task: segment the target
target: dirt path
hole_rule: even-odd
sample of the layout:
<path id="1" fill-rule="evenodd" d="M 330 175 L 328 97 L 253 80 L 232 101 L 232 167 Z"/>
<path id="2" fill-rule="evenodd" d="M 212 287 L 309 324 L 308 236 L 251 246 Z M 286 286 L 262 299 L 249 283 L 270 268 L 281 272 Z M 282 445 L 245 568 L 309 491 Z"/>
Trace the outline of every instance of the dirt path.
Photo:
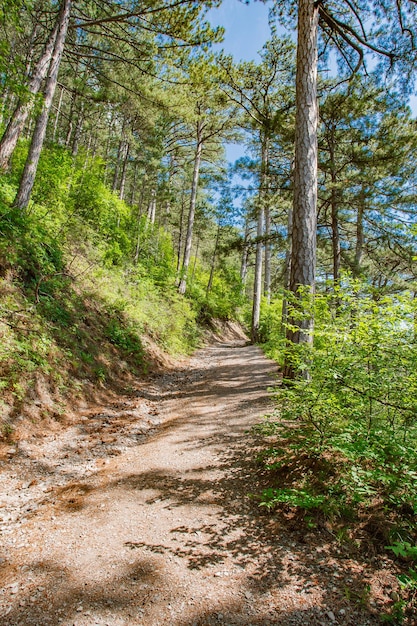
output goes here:
<path id="1" fill-rule="evenodd" d="M 82 626 L 103 625 L 183 626 L 219 624 L 239 625 L 346 624 L 361 626 L 377 623 L 376 618 L 346 599 L 345 586 L 365 581 L 364 564 L 350 562 L 325 545 L 307 545 L 286 531 L 273 516 L 261 515 L 256 503 L 247 495 L 257 490 L 250 427 L 271 407 L 267 389 L 274 381 L 275 368 L 256 347 L 235 343 L 213 345 L 199 352 L 183 370 L 161 375 L 132 396 L 121 399 L 118 404 L 85 414 L 78 425 L 9 450 L 12 461 L 2 462 L 0 478 L 0 526 L 1 533 L 0 574 L 4 587 L 0 599 L 0 623 L 5 626 L 42 625 Z M 377 577 L 377 564 L 368 575 Z"/>

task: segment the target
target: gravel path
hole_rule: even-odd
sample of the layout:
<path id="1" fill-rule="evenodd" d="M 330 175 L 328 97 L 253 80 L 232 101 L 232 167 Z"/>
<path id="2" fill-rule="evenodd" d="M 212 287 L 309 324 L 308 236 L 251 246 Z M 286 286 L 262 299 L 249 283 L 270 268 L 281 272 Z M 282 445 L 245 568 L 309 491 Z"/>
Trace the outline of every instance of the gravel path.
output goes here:
<path id="1" fill-rule="evenodd" d="M 213 345 L 197 353 L 181 370 L 161 374 L 111 406 L 85 412 L 74 426 L 12 447 L 0 467 L 0 578 L 3 588 L 0 597 L 0 623 L 4 626 L 43 625 L 82 626 L 102 625 L 183 626 L 221 624 L 248 626 L 345 624 L 360 626 L 379 623 L 377 613 L 364 597 L 352 599 L 349 588 L 364 589 L 390 584 L 381 562 L 361 563 L 348 559 L 331 543 L 310 543 L 288 532 L 276 517 L 261 513 L 251 494 L 257 491 L 253 437 L 247 430 L 272 407 L 267 388 L 275 382 L 276 368 L 256 347 L 234 342 Z"/>

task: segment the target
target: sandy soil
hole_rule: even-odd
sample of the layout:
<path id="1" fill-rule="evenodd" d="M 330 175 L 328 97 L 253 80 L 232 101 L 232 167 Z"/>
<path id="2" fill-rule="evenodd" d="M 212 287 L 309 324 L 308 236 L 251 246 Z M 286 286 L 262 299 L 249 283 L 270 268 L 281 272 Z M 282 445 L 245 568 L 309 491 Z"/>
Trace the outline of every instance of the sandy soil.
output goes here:
<path id="1" fill-rule="evenodd" d="M 309 540 L 288 530 L 279 518 L 263 513 L 250 495 L 259 491 L 254 455 L 255 439 L 248 429 L 272 408 L 268 388 L 276 379 L 276 368 L 256 347 L 237 341 L 213 344 L 199 352 L 180 369 L 158 375 L 109 406 L 87 411 L 70 427 L 13 445 L 0 465 L 0 583 L 0 622 L 3 626 L 32 625 L 92 626 L 147 625 L 199 626 L 215 624 L 244 625 L 302 625 L 341 624 L 363 626 L 379 623 L 377 600 L 394 589 L 395 579 L 388 574 L 383 560 L 354 561 L 344 554 L 333 538 Z"/>

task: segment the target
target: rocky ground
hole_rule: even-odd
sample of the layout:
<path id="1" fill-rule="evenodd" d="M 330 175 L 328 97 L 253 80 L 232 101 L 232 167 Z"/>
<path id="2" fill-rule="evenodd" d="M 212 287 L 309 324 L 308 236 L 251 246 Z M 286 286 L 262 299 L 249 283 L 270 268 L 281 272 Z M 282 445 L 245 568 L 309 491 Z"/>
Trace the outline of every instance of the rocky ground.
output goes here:
<path id="1" fill-rule="evenodd" d="M 240 339 L 206 346 L 178 370 L 155 375 L 108 406 L 87 409 L 72 425 L 32 436 L 6 448 L 0 465 L 0 623 L 4 626 L 48 625 L 77 626 L 108 625 L 178 626 L 231 625 L 344 625 L 365 626 L 380 623 L 380 615 L 397 595 L 393 565 L 387 557 L 352 558 L 329 532 L 308 536 L 289 530 L 280 516 L 262 513 L 252 495 L 259 490 L 254 449 L 256 442 L 249 430 L 272 406 L 267 389 L 276 379 L 276 366 L 264 358 L 259 349 Z"/>

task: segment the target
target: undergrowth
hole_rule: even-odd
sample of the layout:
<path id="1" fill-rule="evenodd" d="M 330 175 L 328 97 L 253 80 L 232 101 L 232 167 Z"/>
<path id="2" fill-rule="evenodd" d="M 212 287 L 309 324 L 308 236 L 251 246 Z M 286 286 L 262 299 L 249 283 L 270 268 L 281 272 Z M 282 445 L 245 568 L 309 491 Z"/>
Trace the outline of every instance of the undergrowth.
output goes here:
<path id="1" fill-rule="evenodd" d="M 42 387 L 50 400 L 39 413 L 58 414 L 74 394 L 89 393 L 88 389 L 123 383 L 130 375 L 142 375 L 162 353 L 174 356 L 191 352 L 199 342 L 202 333 L 197 321 L 219 313 L 225 318 L 233 318 L 241 301 L 236 298 L 237 286 L 229 287 L 225 276 L 216 275 L 209 303 L 201 283 L 206 277 L 202 269 L 196 272 L 188 297 L 177 294 L 176 257 L 169 232 L 151 223 L 107 188 L 103 181 L 103 165 L 99 159 L 90 159 L 87 168 L 85 153 L 73 158 L 63 147 L 44 149 L 30 207 L 24 213 L 13 210 L 12 204 L 27 148 L 23 142 L 16 151 L 11 172 L 0 176 L 0 379 L 1 398 L 0 411 L 3 438 L 12 438 L 16 420 L 25 406 L 32 405 Z"/>
<path id="2" fill-rule="evenodd" d="M 273 311 L 264 317 L 271 324 L 266 351 L 281 362 L 291 362 L 299 377 L 284 382 L 276 390 L 276 412 L 255 429 L 265 440 L 265 446 L 257 458 L 263 470 L 264 489 L 259 495 L 260 506 L 268 510 L 294 515 L 299 528 L 326 530 L 351 551 L 380 552 L 390 550 L 397 555 L 415 558 L 417 534 L 417 344 L 415 338 L 416 303 L 412 293 L 380 297 L 366 293 L 366 286 L 346 279 L 342 288 L 333 295 L 316 295 L 315 300 L 305 297 L 304 310 L 315 315 L 314 344 L 287 345 L 279 330 L 278 315 Z M 405 617 L 415 610 L 415 570 L 411 569 L 403 581 L 403 596 L 395 611 Z M 300 308 L 298 302 L 290 312 L 293 321 Z"/>

